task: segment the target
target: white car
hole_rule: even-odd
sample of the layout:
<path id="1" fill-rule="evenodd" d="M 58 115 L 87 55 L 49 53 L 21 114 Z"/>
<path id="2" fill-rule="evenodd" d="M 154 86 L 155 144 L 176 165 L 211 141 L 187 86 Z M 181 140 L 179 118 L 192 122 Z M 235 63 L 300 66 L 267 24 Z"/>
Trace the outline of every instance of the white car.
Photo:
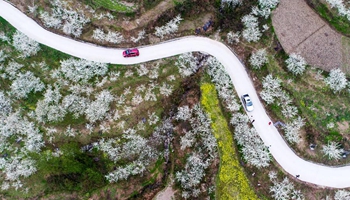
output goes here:
<path id="1" fill-rule="evenodd" d="M 243 94 L 245 95 L 241 95 L 243 96 L 241 97 L 246 110 L 249 112 L 253 111 L 254 109 L 253 104 L 248 94 Z"/>

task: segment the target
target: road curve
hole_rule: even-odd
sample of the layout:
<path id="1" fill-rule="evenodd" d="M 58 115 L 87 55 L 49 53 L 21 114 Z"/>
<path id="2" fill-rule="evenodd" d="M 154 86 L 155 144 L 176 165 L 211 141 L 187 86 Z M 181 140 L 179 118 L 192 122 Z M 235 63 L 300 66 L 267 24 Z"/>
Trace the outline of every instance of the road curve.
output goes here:
<path id="1" fill-rule="evenodd" d="M 290 149 L 274 126 L 267 123 L 271 121 L 259 99 L 257 93 L 244 67 L 239 60 L 224 44 L 207 38 L 197 37 L 187 37 L 155 45 L 140 48 L 140 56 L 126 59 L 122 57 L 122 49 L 116 49 L 101 47 L 91 44 L 80 42 L 61 36 L 55 34 L 44 29 L 31 19 L 8 3 L 3 0 L 0 0 L 0 15 L 17 29 L 38 42 L 73 56 L 90 60 L 109 63 L 128 65 L 140 63 L 172 56 L 187 52 L 196 51 L 204 52 L 216 57 L 222 63 L 230 77 L 238 95 L 249 93 L 255 106 L 255 110 L 248 114 L 255 119 L 254 126 L 262 139 L 266 145 L 270 146 L 270 151 L 274 158 L 285 171 L 294 176 L 299 174 L 302 181 L 322 186 L 338 188 L 343 188 L 350 187 L 350 166 L 340 167 L 332 167 L 315 164 L 304 160 L 299 157 Z"/>

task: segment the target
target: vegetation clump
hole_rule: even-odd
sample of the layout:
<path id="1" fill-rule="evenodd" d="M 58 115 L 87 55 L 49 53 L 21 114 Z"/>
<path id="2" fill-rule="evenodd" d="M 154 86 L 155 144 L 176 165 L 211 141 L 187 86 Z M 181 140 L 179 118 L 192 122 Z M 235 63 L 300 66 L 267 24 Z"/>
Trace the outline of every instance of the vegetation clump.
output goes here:
<path id="1" fill-rule="evenodd" d="M 220 108 L 219 102 L 215 88 L 214 84 L 204 83 L 201 86 L 202 98 L 201 103 L 206 111 L 210 117 L 212 121 L 211 128 L 212 126 L 213 133 L 218 142 L 219 151 L 220 157 L 220 167 L 218 176 L 217 189 L 217 198 L 220 199 L 258 199 L 258 198 L 250 186 L 249 182 L 242 168 L 239 163 L 237 156 L 236 150 L 234 149 L 233 138 L 231 134 L 226 120 L 223 116 L 223 114 Z"/>

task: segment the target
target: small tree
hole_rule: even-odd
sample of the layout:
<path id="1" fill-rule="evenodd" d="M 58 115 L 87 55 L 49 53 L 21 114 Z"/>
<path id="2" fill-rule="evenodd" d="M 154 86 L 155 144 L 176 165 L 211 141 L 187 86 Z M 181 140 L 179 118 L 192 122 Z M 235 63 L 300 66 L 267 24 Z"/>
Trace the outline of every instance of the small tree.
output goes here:
<path id="1" fill-rule="evenodd" d="M 83 14 L 82 11 L 76 11 L 69 8 L 69 4 L 67 4 L 67 2 L 59 0 L 52 0 L 50 2 L 52 6 L 51 10 L 51 14 L 45 11 L 41 12 L 40 13 L 40 17 L 42 21 L 43 21 L 45 26 L 57 29 L 63 28 L 62 29 L 63 32 L 69 35 L 71 34 L 76 37 L 79 37 L 82 33 L 83 26 L 91 20 Z"/>
<path id="2" fill-rule="evenodd" d="M 299 55 L 292 53 L 289 57 L 285 62 L 287 65 L 288 70 L 294 74 L 295 75 L 300 75 L 305 71 L 306 63 L 305 59 Z"/>
<path id="3" fill-rule="evenodd" d="M 264 78 L 262 83 L 263 85 L 263 90 L 260 94 L 262 99 L 268 104 L 271 104 L 275 102 L 275 98 L 281 96 L 282 92 L 281 85 L 281 80 L 277 78 L 275 78 L 270 74 Z"/>
<path id="4" fill-rule="evenodd" d="M 276 7 L 279 2 L 279 0 L 259 0 L 259 6 L 263 8 L 270 8 L 272 9 Z"/>
<path id="5" fill-rule="evenodd" d="M 322 150 L 325 155 L 328 156 L 329 159 L 335 159 L 337 160 L 341 158 L 341 154 L 343 151 L 344 150 L 340 149 L 340 144 L 336 142 L 331 142 L 326 145 L 324 145 Z"/>
<path id="6" fill-rule="evenodd" d="M 3 116 L 5 116 L 9 114 L 12 110 L 11 102 L 10 98 L 6 97 L 4 93 L 1 90 L 0 93 L 0 117 Z"/>
<path id="7" fill-rule="evenodd" d="M 137 38 L 133 37 L 131 37 L 131 41 L 135 43 L 136 43 L 145 38 L 146 34 L 145 30 L 142 30 L 138 32 L 138 34 Z"/>
<path id="8" fill-rule="evenodd" d="M 297 114 L 298 110 L 296 106 L 288 105 L 286 105 L 282 107 L 282 112 L 283 116 L 285 116 L 287 118 L 292 118 Z"/>
<path id="9" fill-rule="evenodd" d="M 98 28 L 97 27 L 94 31 L 93 29 L 93 33 L 92 38 L 96 40 L 101 42 L 105 40 L 105 35 L 102 29 Z"/>
<path id="10" fill-rule="evenodd" d="M 198 61 L 197 57 L 194 56 L 193 53 L 184 53 L 179 56 L 177 61 L 176 64 L 182 77 L 186 77 L 191 75 L 195 73 L 198 69 Z"/>
<path id="11" fill-rule="evenodd" d="M 270 193 L 273 193 L 272 196 L 274 199 L 279 200 L 285 200 L 290 199 L 290 194 L 294 188 L 293 182 L 292 184 L 287 177 L 281 182 L 279 182 L 275 181 L 273 186 L 270 187 Z"/>
<path id="12" fill-rule="evenodd" d="M 166 97 L 167 97 L 171 94 L 173 90 L 173 86 L 167 84 L 163 82 L 162 86 L 159 88 L 160 94 L 165 96 Z"/>
<path id="13" fill-rule="evenodd" d="M 261 49 L 253 53 L 252 54 L 249 60 L 250 63 L 254 69 L 260 69 L 264 64 L 268 62 L 266 50 L 265 49 Z"/>
<path id="14" fill-rule="evenodd" d="M 205 175 L 205 169 L 209 166 L 209 162 L 205 162 L 204 156 L 202 154 L 198 153 L 194 153 L 189 157 L 188 157 L 186 162 L 185 169 L 184 169 L 180 171 L 176 172 L 176 177 L 175 177 L 178 182 L 180 182 L 182 188 L 186 190 L 195 190 L 198 186 L 200 184 L 201 180 Z"/>
<path id="15" fill-rule="evenodd" d="M 22 98 L 26 98 L 29 93 L 33 91 L 34 92 L 42 91 L 44 89 L 45 85 L 41 82 L 39 78 L 35 77 L 32 72 L 27 71 L 26 73 L 21 73 L 17 74 L 17 76 L 10 86 L 11 90 L 11 94 L 12 94 L 18 99 Z"/>
<path id="16" fill-rule="evenodd" d="M 13 43 L 12 43 L 15 49 L 22 53 L 23 56 L 26 57 L 31 56 L 36 54 L 40 49 L 39 43 L 31 39 L 25 35 L 21 32 L 17 30 L 13 36 Z"/>
<path id="17" fill-rule="evenodd" d="M 291 123 L 287 123 L 285 127 L 283 127 L 284 131 L 285 131 L 285 135 L 287 140 L 292 143 L 299 143 L 301 141 L 299 133 L 299 131 L 304 124 L 305 124 L 302 118 L 300 117 L 296 118 L 298 119 L 293 120 L 293 122 Z"/>
<path id="18" fill-rule="evenodd" d="M 325 78 L 324 80 L 327 85 L 332 89 L 334 93 L 339 92 L 344 89 L 347 85 L 347 80 L 345 74 L 339 69 L 332 69 L 329 74 L 329 77 Z"/>
<path id="19" fill-rule="evenodd" d="M 108 65 L 105 63 L 90 61 L 82 59 L 77 59 L 72 58 L 65 60 L 61 61 L 61 71 L 66 78 L 74 82 L 78 82 L 81 81 L 85 84 L 88 80 L 97 75 L 101 76 L 106 74 L 108 70 Z"/>
<path id="20" fill-rule="evenodd" d="M 89 106 L 86 106 L 85 115 L 86 113 L 86 118 L 91 122 L 95 122 L 99 120 L 101 120 L 105 117 L 107 112 L 108 112 L 110 103 L 114 100 L 114 98 L 110 93 L 109 91 L 103 90 L 97 95 L 96 96 L 96 100 L 92 102 L 91 103 Z"/>
<path id="21" fill-rule="evenodd" d="M 350 199 L 350 192 L 345 190 L 339 190 L 335 193 L 334 200 L 346 200 Z"/>
<path id="22" fill-rule="evenodd" d="M 256 42 L 261 38 L 262 34 L 258 26 L 258 18 L 254 16 L 251 14 L 247 15 L 245 15 L 242 19 L 242 21 L 245 27 L 242 33 L 244 39 L 249 42 Z"/>
<path id="23" fill-rule="evenodd" d="M 221 7 L 230 6 L 234 7 L 240 4 L 241 4 L 242 0 L 221 0 Z"/>
<path id="24" fill-rule="evenodd" d="M 337 8 L 338 11 L 341 16 L 347 17 L 348 20 L 350 20 L 350 9 L 348 8 L 347 7 L 342 0 L 326 0 L 327 3 L 333 8 Z"/>
<path id="25" fill-rule="evenodd" d="M 183 20 L 180 15 L 177 15 L 175 18 L 170 21 L 165 25 L 160 27 L 155 27 L 155 35 L 163 39 L 165 35 L 171 34 L 176 32 L 178 30 L 178 26 L 179 26 L 181 20 Z"/>
<path id="26" fill-rule="evenodd" d="M 6 61 L 4 60 L 8 57 L 3 50 L 0 50 L 0 63 L 4 61 Z"/>
<path id="27" fill-rule="evenodd" d="M 239 41 L 240 36 L 240 32 L 237 32 L 235 33 L 231 31 L 228 33 L 227 34 L 227 41 L 229 44 L 238 43 Z"/>
<path id="28" fill-rule="evenodd" d="M 190 108 L 186 105 L 186 106 L 179 107 L 178 110 L 177 115 L 174 117 L 178 120 L 187 120 L 191 117 L 192 113 L 190 112 L 192 112 Z"/>

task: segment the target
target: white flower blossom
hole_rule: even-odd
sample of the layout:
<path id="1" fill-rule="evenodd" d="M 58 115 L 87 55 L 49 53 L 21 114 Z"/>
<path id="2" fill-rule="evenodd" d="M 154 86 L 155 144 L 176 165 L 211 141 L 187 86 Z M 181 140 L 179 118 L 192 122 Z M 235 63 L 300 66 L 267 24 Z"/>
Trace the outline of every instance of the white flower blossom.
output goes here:
<path id="1" fill-rule="evenodd" d="M 17 30 L 13 36 L 13 42 L 12 44 L 16 50 L 17 50 L 25 57 L 36 55 L 36 54 L 40 49 L 39 43 L 34 40 L 31 39 L 25 35 L 21 32 Z"/>

